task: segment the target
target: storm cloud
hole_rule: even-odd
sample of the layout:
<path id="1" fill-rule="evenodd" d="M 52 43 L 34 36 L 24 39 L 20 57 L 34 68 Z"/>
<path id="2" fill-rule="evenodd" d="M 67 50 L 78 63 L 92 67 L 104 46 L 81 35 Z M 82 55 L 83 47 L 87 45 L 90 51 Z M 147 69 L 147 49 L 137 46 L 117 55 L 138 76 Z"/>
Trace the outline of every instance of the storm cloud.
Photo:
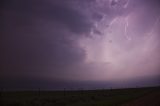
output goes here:
<path id="1" fill-rule="evenodd" d="M 160 2 L 157 0 L 26 0 L 5 0 L 2 4 L 0 12 L 1 12 L 1 33 L 2 37 L 1 46 L 1 69 L 0 73 L 1 81 L 3 84 L 11 82 L 9 79 L 21 80 L 22 82 L 28 79 L 32 79 L 36 82 L 41 82 L 45 81 L 54 82 L 72 81 L 76 82 L 81 81 L 92 81 L 113 82 L 121 80 L 135 80 L 142 77 L 149 82 L 147 78 L 150 78 L 157 83 L 158 77 L 160 74 L 159 70 L 160 58 L 159 42 L 160 8 L 159 9 Z M 21 84 L 18 81 L 17 84 Z"/>

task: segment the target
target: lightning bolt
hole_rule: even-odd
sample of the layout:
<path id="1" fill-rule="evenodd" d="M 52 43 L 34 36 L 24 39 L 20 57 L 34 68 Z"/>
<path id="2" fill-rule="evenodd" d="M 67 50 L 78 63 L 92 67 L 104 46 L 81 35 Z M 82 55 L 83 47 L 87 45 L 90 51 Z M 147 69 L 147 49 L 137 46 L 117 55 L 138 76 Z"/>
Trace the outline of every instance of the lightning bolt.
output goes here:
<path id="1" fill-rule="evenodd" d="M 160 19 L 160 15 L 159 15 L 153 26 L 151 30 L 148 34 L 149 37 L 153 37 L 152 36 L 154 32 L 155 27 L 159 24 Z"/>
<path id="2" fill-rule="evenodd" d="M 131 40 L 131 39 L 127 34 L 128 31 L 127 30 L 129 25 L 128 18 L 127 16 L 125 19 L 125 20 L 124 33 L 127 40 Z"/>
<path id="3" fill-rule="evenodd" d="M 124 8 L 127 8 L 130 0 L 127 0 L 126 4 L 122 7 Z"/>
<path id="4" fill-rule="evenodd" d="M 110 26 L 119 19 L 118 18 L 117 16 L 116 18 L 115 18 L 111 21 L 109 26 Z"/>

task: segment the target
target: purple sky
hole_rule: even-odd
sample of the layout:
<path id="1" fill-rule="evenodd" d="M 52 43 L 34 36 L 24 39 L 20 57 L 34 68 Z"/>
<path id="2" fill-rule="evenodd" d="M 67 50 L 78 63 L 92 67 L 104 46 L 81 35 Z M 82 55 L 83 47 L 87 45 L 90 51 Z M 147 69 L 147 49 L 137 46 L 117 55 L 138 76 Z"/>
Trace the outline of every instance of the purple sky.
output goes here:
<path id="1" fill-rule="evenodd" d="M 81 87 L 82 85 L 86 86 L 90 84 L 95 87 L 101 87 L 105 85 L 105 87 L 114 86 L 135 86 L 139 85 L 143 86 L 160 84 L 160 37 L 160 0 L 5 0 L 1 2 L 0 12 L 1 14 L 1 29 L 0 31 L 2 36 L 0 60 L 1 64 L 0 79 L 0 85 L 12 88 L 20 88 L 23 86 L 30 88 L 34 87 L 47 88 L 75 87 L 76 88 Z"/>

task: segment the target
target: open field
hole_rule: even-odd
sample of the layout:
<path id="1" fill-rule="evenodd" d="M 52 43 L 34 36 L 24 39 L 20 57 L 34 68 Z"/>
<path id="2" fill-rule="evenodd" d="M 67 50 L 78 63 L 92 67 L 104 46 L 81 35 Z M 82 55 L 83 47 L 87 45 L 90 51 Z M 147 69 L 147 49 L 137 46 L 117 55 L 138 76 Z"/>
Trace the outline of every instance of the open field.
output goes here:
<path id="1" fill-rule="evenodd" d="M 1 102 L 0 106 L 121 106 L 119 105 L 128 106 L 143 106 L 142 104 L 146 103 L 145 102 L 145 100 L 148 104 L 144 106 L 159 106 L 158 103 L 158 99 L 160 96 L 160 88 L 158 87 L 151 87 L 149 88 L 136 88 L 120 89 L 100 90 L 91 90 L 71 91 L 13 91 L 5 91 L 1 92 L 0 97 Z"/>

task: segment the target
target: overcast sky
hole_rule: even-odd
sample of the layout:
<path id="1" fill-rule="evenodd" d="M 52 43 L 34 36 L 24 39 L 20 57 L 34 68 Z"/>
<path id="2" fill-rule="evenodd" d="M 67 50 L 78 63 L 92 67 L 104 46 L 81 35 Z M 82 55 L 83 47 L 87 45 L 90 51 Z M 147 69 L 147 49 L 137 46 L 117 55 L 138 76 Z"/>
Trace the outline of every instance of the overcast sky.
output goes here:
<path id="1" fill-rule="evenodd" d="M 63 87 L 68 87 L 78 88 L 83 86 L 97 88 L 115 86 L 147 86 L 160 84 L 160 37 L 160 0 L 5 0 L 1 2 L 0 10 L 1 18 L 0 25 L 1 29 L 0 30 L 2 37 L 1 41 L 0 56 L 1 69 L 0 72 L 0 84 L 2 87 L 15 88 L 42 88 L 59 89 Z"/>

